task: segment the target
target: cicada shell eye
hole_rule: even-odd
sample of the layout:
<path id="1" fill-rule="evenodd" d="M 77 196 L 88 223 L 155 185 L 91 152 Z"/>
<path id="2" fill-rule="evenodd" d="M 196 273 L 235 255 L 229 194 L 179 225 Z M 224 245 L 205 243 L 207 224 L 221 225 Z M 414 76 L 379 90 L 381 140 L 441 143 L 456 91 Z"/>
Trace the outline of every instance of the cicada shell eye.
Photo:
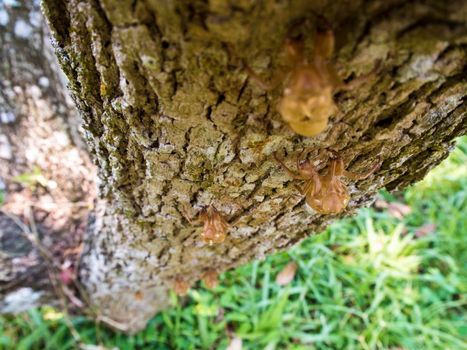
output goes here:
<path id="1" fill-rule="evenodd" d="M 299 122 L 303 117 L 303 113 L 301 107 L 301 103 L 299 99 L 292 95 L 288 96 L 284 96 L 280 101 L 277 107 L 279 112 L 284 120 L 288 123 Z"/>

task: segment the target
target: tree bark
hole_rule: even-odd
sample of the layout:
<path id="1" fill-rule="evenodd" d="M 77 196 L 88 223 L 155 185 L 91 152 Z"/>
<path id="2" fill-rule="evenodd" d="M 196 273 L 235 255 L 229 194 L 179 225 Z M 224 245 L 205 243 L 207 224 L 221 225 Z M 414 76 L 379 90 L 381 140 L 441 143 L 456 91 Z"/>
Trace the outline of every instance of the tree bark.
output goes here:
<path id="1" fill-rule="evenodd" d="M 467 132 L 466 111 L 467 6 L 465 1 L 325 1 L 189 1 L 43 0 L 43 9 L 52 32 L 56 52 L 83 120 L 86 140 L 93 158 L 99 169 L 100 194 L 80 265 L 80 279 L 95 307 L 103 317 L 131 332 L 142 328 L 154 313 L 167 306 L 167 292 L 178 279 L 193 284 L 208 270 L 223 271 L 290 247 L 305 237 L 322 230 L 328 223 L 372 202 L 378 189 L 397 190 L 419 180 L 448 154 L 454 138 Z M 246 62 L 267 79 L 282 62 L 283 43 L 291 29 L 300 32 L 307 48 L 312 48 L 318 13 L 333 25 L 337 41 L 334 63 L 340 76 L 346 81 L 368 74 L 381 62 L 379 74 L 370 74 L 361 88 L 335 95 L 339 111 L 331 120 L 326 131 L 314 138 L 301 137 L 291 132 L 277 112 L 276 105 L 281 93 L 280 89 L 267 93 L 249 81 L 242 62 Z M 365 180 L 348 183 L 352 198 L 346 211 L 338 215 L 323 215 L 311 212 L 296 193 L 294 183 L 272 158 L 273 151 L 285 152 L 286 164 L 292 164 L 304 149 L 311 149 L 310 158 L 327 148 L 337 151 L 352 171 L 363 171 L 379 157 L 383 160 L 381 168 Z M 209 246 L 200 240 L 200 228 L 186 220 L 208 205 L 214 206 L 232 225 L 225 243 Z M 325 167 L 326 161 L 316 161 L 317 168 Z"/>

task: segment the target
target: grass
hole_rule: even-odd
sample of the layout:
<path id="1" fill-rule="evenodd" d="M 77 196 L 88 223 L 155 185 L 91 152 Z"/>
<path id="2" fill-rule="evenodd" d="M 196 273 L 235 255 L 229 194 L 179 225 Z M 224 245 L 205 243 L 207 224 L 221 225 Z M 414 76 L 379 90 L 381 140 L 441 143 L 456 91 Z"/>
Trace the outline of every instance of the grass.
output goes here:
<path id="1" fill-rule="evenodd" d="M 323 233 L 310 238 L 288 252 L 268 257 L 265 261 L 257 261 L 221 275 L 221 285 L 211 292 L 200 286 L 190 291 L 187 299 L 171 297 L 173 308 L 157 315 L 144 331 L 132 336 L 116 333 L 80 317 L 71 320 L 80 334 L 81 342 L 125 349 L 226 349 L 233 334 L 243 340 L 243 349 L 444 349 L 467 350 L 467 323 L 464 315 L 467 302 L 466 248 L 467 224 L 466 206 L 467 188 L 467 137 L 463 137 L 449 159 L 429 174 L 425 180 L 401 193 L 391 194 L 382 191 L 381 198 L 390 202 L 403 202 L 412 208 L 412 212 L 399 220 L 385 211 L 364 208 L 356 217 L 334 223 Z M 0 317 L 0 349 L 73 349 L 77 344 L 59 311 L 47 307 L 14 316 Z M 294 280 L 283 288 L 275 284 L 275 276 L 292 259 L 300 266 Z M 436 224 L 427 228 L 424 235 L 418 230 L 426 224 Z"/>

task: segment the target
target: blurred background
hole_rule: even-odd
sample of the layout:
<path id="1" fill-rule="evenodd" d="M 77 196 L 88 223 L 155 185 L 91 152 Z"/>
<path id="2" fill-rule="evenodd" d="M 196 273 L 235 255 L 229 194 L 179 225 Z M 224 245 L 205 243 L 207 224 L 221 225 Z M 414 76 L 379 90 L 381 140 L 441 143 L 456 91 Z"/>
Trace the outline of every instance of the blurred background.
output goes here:
<path id="1" fill-rule="evenodd" d="M 467 349 L 467 325 L 465 315 L 467 283 L 466 273 L 467 257 L 467 137 L 458 139 L 457 147 L 448 158 L 422 181 L 400 193 L 381 192 L 374 206 L 360 211 L 357 216 L 333 224 L 324 232 L 309 238 L 288 252 L 277 254 L 221 275 L 219 287 L 209 290 L 200 283 L 190 290 L 186 297 L 171 296 L 173 308 L 156 316 L 141 333 L 130 336 L 115 332 L 82 317 L 69 316 L 61 310 L 44 307 L 13 316 L 0 316 L 0 349 L 149 349 L 373 349 Z"/>

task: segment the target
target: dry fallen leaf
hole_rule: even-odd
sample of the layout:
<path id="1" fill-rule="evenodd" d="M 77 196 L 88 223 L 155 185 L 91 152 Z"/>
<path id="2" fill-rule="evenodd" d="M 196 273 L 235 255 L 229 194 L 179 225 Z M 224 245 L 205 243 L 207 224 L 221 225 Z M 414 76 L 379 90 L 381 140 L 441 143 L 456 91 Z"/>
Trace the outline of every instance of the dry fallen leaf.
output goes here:
<path id="1" fill-rule="evenodd" d="M 224 308 L 220 307 L 219 306 L 217 317 L 216 315 L 215 321 L 219 323 L 224 320 L 225 312 Z"/>
<path id="2" fill-rule="evenodd" d="M 242 342 L 241 338 L 235 337 L 231 340 L 231 341 L 229 345 L 226 349 L 227 350 L 242 350 Z"/>
<path id="3" fill-rule="evenodd" d="M 433 223 L 429 223 L 422 226 L 415 231 L 415 236 L 418 238 L 420 238 L 432 233 L 436 230 L 437 226 L 437 225 Z"/>
<path id="4" fill-rule="evenodd" d="M 118 348 L 116 347 L 112 348 L 104 347 L 100 345 L 86 344 L 80 344 L 80 350 L 118 350 Z"/>
<path id="5" fill-rule="evenodd" d="M 389 214 L 398 219 L 401 219 L 412 212 L 412 208 L 405 204 L 396 202 L 389 203 L 388 210 Z"/>
<path id="6" fill-rule="evenodd" d="M 355 258 L 351 255 L 350 254 L 348 255 L 344 255 L 342 256 L 345 263 L 347 264 L 351 264 L 355 262 Z"/>
<path id="7" fill-rule="evenodd" d="M 276 277 L 276 283 L 281 286 L 289 284 L 293 279 L 296 273 L 296 272 L 298 265 L 294 262 L 289 262 L 283 269 Z"/>
<path id="8" fill-rule="evenodd" d="M 64 269 L 63 268 L 60 272 L 59 277 L 60 281 L 67 285 L 71 283 L 75 280 L 75 271 L 73 267 L 69 267 Z"/>
<path id="9" fill-rule="evenodd" d="M 388 202 L 382 199 L 377 199 L 374 204 L 374 207 L 378 209 L 384 209 L 388 208 L 389 204 Z"/>

